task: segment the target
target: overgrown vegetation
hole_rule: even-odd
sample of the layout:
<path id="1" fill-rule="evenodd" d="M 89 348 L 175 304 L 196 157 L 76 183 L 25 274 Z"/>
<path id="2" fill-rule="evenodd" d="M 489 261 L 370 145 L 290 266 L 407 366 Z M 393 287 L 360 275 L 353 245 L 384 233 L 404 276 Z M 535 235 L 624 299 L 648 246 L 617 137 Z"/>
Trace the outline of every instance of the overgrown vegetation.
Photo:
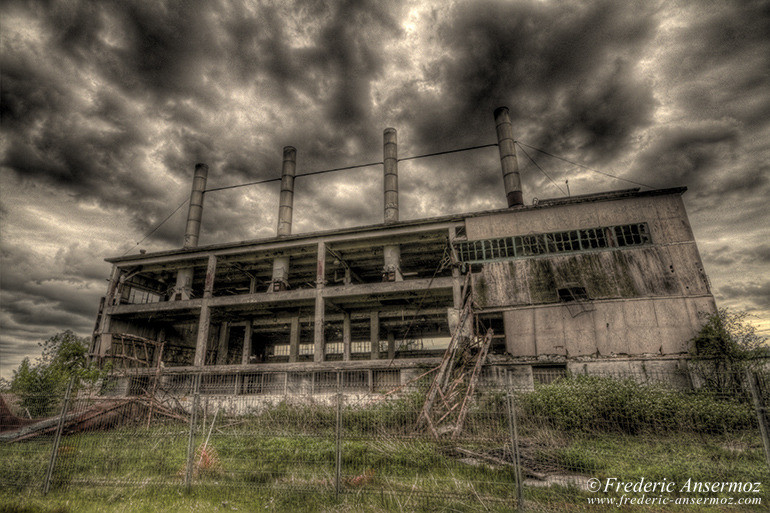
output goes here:
<path id="1" fill-rule="evenodd" d="M 549 384 L 538 386 L 535 393 L 522 393 L 518 399 L 524 411 L 523 415 L 539 418 L 545 423 L 566 432 L 577 432 L 598 431 L 634 434 L 668 432 L 692 432 L 705 433 L 738 431 L 755 427 L 756 418 L 750 404 L 728 397 L 721 397 L 707 391 L 685 393 L 671 389 L 669 385 L 639 383 L 629 378 L 620 380 L 608 377 L 579 375 L 562 379 Z"/>
<path id="2" fill-rule="evenodd" d="M 88 339 L 79 337 L 70 330 L 55 334 L 40 345 L 43 354 L 33 363 L 26 357 L 13 373 L 13 377 L 7 387 L 10 391 L 18 396 L 20 406 L 33 417 L 42 417 L 55 414 L 71 378 L 75 378 L 73 385 L 75 391 L 81 386 L 87 383 L 93 383 L 105 375 L 107 369 L 100 369 L 88 361 L 87 352 L 89 343 Z"/>
<path id="3" fill-rule="evenodd" d="M 760 370 L 770 356 L 770 348 L 765 337 L 759 335 L 753 325 L 747 321 L 748 314 L 744 312 L 733 312 L 723 308 L 708 317 L 697 335 L 692 340 L 693 370 L 702 380 L 707 389 L 721 393 L 744 393 L 745 376 L 746 370 L 755 371 Z"/>

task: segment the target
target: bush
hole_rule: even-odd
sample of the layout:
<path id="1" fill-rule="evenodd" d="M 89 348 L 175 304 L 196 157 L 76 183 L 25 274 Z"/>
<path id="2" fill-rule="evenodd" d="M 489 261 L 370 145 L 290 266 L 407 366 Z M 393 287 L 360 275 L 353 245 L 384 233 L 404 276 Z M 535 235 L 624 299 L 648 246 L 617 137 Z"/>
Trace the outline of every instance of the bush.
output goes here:
<path id="1" fill-rule="evenodd" d="M 556 428 L 568 431 L 601 431 L 633 434 L 672 431 L 708 432 L 731 431 L 753 427 L 755 420 L 754 412 L 749 404 L 728 398 L 721 398 L 709 392 L 684 392 L 672 390 L 660 385 L 641 384 L 633 380 L 581 375 L 537 387 L 536 392 L 520 394 L 518 401 L 525 411 L 521 422 L 525 423 L 530 419 L 542 420 Z"/>

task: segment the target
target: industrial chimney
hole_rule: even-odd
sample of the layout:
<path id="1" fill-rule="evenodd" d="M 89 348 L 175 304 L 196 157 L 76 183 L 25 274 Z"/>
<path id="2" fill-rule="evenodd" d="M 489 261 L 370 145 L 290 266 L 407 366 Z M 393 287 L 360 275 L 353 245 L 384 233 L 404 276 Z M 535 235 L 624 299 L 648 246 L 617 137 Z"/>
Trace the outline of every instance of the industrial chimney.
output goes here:
<path id="1" fill-rule="evenodd" d="M 384 224 L 390 224 L 397 223 L 399 219 L 398 186 L 397 133 L 395 128 L 388 128 L 384 130 L 383 139 L 384 191 Z M 403 281 L 400 266 L 400 245 L 390 245 L 383 248 L 384 254 L 383 281 Z"/>
<path id="2" fill-rule="evenodd" d="M 203 207 L 203 202 L 209 168 L 205 163 L 197 163 L 195 168 L 189 205 L 187 221 L 184 238 L 183 249 L 197 248 L 201 226 Z M 176 282 L 173 292 L 172 300 L 190 300 L 191 294 L 194 268 L 183 268 L 178 271 Z"/>
<path id="3" fill-rule="evenodd" d="M 278 216 L 277 233 L 277 237 L 283 237 L 291 235 L 293 207 L 294 184 L 296 165 L 296 149 L 291 146 L 285 146 L 283 150 L 282 174 Z M 276 257 L 273 262 L 273 270 L 271 283 L 267 292 L 286 290 L 289 286 L 288 280 L 289 268 L 289 257 Z"/>
<path id="4" fill-rule="evenodd" d="M 523 205 L 523 197 L 518 163 L 515 148 L 511 121 L 508 108 L 503 106 L 496 109 L 494 113 L 503 178 L 504 186 L 507 200 L 509 208 Z"/>

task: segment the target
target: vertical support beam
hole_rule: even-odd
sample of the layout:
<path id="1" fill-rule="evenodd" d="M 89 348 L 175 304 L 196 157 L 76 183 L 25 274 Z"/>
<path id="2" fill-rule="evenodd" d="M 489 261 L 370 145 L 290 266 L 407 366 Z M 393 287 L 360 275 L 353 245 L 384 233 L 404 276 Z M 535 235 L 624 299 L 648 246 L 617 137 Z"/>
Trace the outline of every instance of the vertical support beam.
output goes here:
<path id="1" fill-rule="evenodd" d="M 217 351 L 216 365 L 222 365 L 226 363 L 226 358 L 228 346 L 229 338 L 229 322 L 223 321 L 220 327 Z"/>
<path id="2" fill-rule="evenodd" d="M 346 311 L 343 315 L 343 331 L 342 335 L 343 339 L 343 361 L 351 361 L 351 318 L 350 313 Z"/>
<path id="3" fill-rule="evenodd" d="M 207 301 L 203 301 L 199 318 L 197 338 L 196 341 L 196 349 L 194 363 L 195 367 L 201 367 L 205 364 L 210 325 L 210 308 Z"/>
<path id="4" fill-rule="evenodd" d="M 388 347 L 388 359 L 393 360 L 395 357 L 396 349 L 395 336 L 392 331 L 388 331 L 387 335 Z"/>
<path id="5" fill-rule="evenodd" d="M 95 338 L 95 346 L 92 351 L 101 357 L 105 356 L 111 348 L 112 337 L 109 332 L 111 321 L 111 315 L 108 314 L 109 309 L 116 303 L 116 294 L 121 273 L 117 266 L 113 266 L 109 282 L 102 314 Z"/>
<path id="6" fill-rule="evenodd" d="M 299 354 L 300 328 L 299 315 L 295 315 L 295 316 L 291 318 L 290 324 L 290 328 L 289 343 L 290 341 L 289 360 L 291 362 L 297 362 Z"/>
<path id="7" fill-rule="evenodd" d="M 371 354 L 371 360 L 379 359 L 380 355 L 379 346 L 379 333 L 380 329 L 379 316 L 378 312 L 372 312 L 370 315 L 370 332 Z"/>
<path id="8" fill-rule="evenodd" d="M 217 258 L 214 254 L 209 255 L 204 285 L 203 299 L 206 300 L 213 298 L 213 290 L 216 272 Z"/>
<path id="9" fill-rule="evenodd" d="M 494 111 L 499 152 L 501 161 L 504 187 L 509 208 L 523 205 L 523 198 L 518 163 L 514 144 L 513 131 L 508 108 L 503 106 L 498 108 Z"/>
<path id="10" fill-rule="evenodd" d="M 208 259 L 203 296 L 201 304 L 201 310 L 199 318 L 198 331 L 196 343 L 196 348 L 194 366 L 202 367 L 205 363 L 208 341 L 210 326 L 210 312 L 209 301 L 212 299 L 217 260 L 216 256 L 210 255 Z"/>
<path id="11" fill-rule="evenodd" d="M 317 262 L 316 296 L 315 301 L 314 334 L 314 362 L 320 362 L 324 361 L 325 354 L 324 326 L 325 322 L 325 304 L 323 294 L 325 282 L 325 268 L 326 252 L 325 243 L 322 241 L 318 243 Z"/>
<path id="12" fill-rule="evenodd" d="M 252 320 L 248 320 L 245 326 L 245 331 L 243 345 L 243 349 L 241 361 L 242 364 L 245 365 L 249 363 L 249 359 L 252 353 Z"/>

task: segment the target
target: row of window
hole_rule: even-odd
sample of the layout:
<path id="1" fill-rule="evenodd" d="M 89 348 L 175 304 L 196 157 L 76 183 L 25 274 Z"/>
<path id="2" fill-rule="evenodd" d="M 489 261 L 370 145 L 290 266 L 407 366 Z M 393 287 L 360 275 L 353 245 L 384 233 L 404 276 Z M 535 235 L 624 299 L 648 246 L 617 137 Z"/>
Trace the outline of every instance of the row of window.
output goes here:
<path id="1" fill-rule="evenodd" d="M 457 245 L 459 259 L 464 262 L 473 263 L 496 260 L 518 258 L 548 254 L 650 244 L 651 240 L 647 223 L 625 225 L 558 232 L 525 235 L 493 239 L 462 242 Z"/>

